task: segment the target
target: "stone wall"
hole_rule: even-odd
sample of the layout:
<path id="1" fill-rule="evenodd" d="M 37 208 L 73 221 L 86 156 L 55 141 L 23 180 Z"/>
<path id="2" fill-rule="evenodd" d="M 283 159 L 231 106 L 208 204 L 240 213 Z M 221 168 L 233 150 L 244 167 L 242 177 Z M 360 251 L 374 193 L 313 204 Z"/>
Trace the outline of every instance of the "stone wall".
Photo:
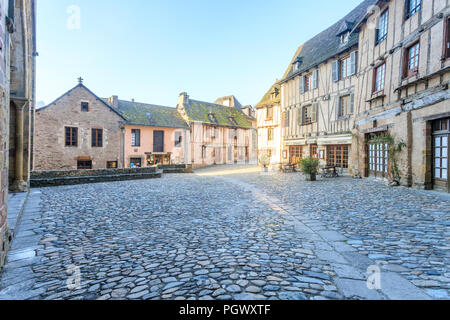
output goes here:
<path id="1" fill-rule="evenodd" d="M 162 169 L 164 173 L 193 173 L 193 167 L 192 165 L 178 164 L 173 164 L 171 165 L 158 165 L 158 168 Z"/>
<path id="2" fill-rule="evenodd" d="M 92 159 L 92 169 L 98 169 L 107 168 L 107 161 L 117 161 L 119 168 L 123 167 L 123 139 L 121 127 L 122 118 L 108 107 L 105 103 L 94 95 L 83 85 L 78 85 L 49 106 L 36 111 L 35 124 L 34 153 L 34 170 L 66 170 L 77 169 L 77 159 Z M 73 147 L 65 146 L 65 127 L 78 127 L 78 145 Z M 103 147 L 92 147 L 92 128 L 103 129 Z M 89 112 L 81 111 L 81 102 L 89 102 Z"/>
<path id="3" fill-rule="evenodd" d="M 31 177 L 30 181 L 31 187 L 44 187 L 64 185 L 72 185 L 90 183 L 94 183 L 114 181 L 135 180 L 141 179 L 160 178 L 162 175 L 162 171 L 156 166 L 151 167 L 139 168 L 105 169 L 81 170 L 62 170 L 40 171 L 35 171 L 31 172 Z"/>

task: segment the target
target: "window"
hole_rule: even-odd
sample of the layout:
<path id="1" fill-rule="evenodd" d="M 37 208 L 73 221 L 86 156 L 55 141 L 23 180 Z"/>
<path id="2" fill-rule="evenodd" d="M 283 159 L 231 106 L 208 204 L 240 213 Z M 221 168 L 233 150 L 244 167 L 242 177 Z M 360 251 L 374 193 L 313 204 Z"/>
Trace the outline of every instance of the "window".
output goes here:
<path id="1" fill-rule="evenodd" d="M 77 163 L 77 169 L 80 170 L 92 169 L 92 160 L 78 160 Z"/>
<path id="2" fill-rule="evenodd" d="M 274 133 L 274 128 L 268 128 L 268 141 L 273 141 Z"/>
<path id="3" fill-rule="evenodd" d="M 301 124 L 304 125 L 311 124 L 312 122 L 312 105 L 310 105 L 302 108 L 302 119 Z"/>
<path id="4" fill-rule="evenodd" d="M 419 62 L 420 48 L 420 43 L 418 42 L 411 46 L 406 49 L 405 59 L 404 63 L 405 69 L 404 73 L 404 77 L 407 77 L 415 75 L 418 73 Z"/>
<path id="5" fill-rule="evenodd" d="M 77 143 L 78 137 L 78 128 L 70 127 L 66 127 L 65 130 L 65 145 L 68 146 L 75 147 L 79 144 Z"/>
<path id="6" fill-rule="evenodd" d="M 349 149 L 348 145 L 329 145 L 331 146 L 327 146 L 327 156 L 328 154 L 327 161 L 328 165 L 332 165 L 341 168 L 348 168 L 348 161 Z"/>
<path id="7" fill-rule="evenodd" d="M 387 38 L 389 17 L 389 10 L 385 10 L 381 15 L 379 19 L 379 25 L 377 30 L 376 31 L 376 42 L 377 44 L 383 41 Z"/>
<path id="8" fill-rule="evenodd" d="M 102 147 L 103 145 L 103 130 L 101 129 L 92 129 L 92 147 Z"/>
<path id="9" fill-rule="evenodd" d="M 232 124 L 236 126 L 238 125 L 238 124 L 234 117 L 230 117 L 229 119 Z"/>
<path id="10" fill-rule="evenodd" d="M 382 64 L 375 69 L 375 75 L 373 93 L 378 92 L 384 90 L 385 86 L 385 77 L 386 65 L 384 64 Z"/>
<path id="11" fill-rule="evenodd" d="M 107 169 L 114 169 L 118 168 L 118 162 L 116 161 L 108 161 L 107 164 Z"/>
<path id="12" fill-rule="evenodd" d="M 339 104 L 338 117 L 341 117 L 351 114 L 350 97 L 350 95 L 345 95 L 347 96 L 341 96 L 339 99 Z"/>
<path id="13" fill-rule="evenodd" d="M 211 123 L 217 123 L 217 120 L 214 114 L 213 113 L 209 113 L 211 114 L 208 114 L 208 118 Z"/>
<path id="14" fill-rule="evenodd" d="M 84 112 L 88 112 L 89 110 L 89 103 L 87 102 L 81 102 L 81 111 Z"/>
<path id="15" fill-rule="evenodd" d="M 348 77 L 351 73 L 350 66 L 350 56 L 348 56 L 344 58 L 340 61 L 340 73 L 342 78 Z"/>
<path id="16" fill-rule="evenodd" d="M 444 56 L 447 60 L 448 59 L 450 58 L 450 17 L 449 15 L 446 19 L 445 35 L 444 40 L 445 41 L 444 46 Z"/>
<path id="17" fill-rule="evenodd" d="M 206 154 L 207 148 L 204 144 L 202 147 L 202 158 L 204 159 L 208 156 Z"/>
<path id="18" fill-rule="evenodd" d="M 182 133 L 180 132 L 175 132 L 175 147 L 181 147 L 182 139 Z"/>
<path id="19" fill-rule="evenodd" d="M 450 134 L 450 117 L 445 119 L 441 119 L 434 121 L 433 126 L 433 175 L 434 179 L 443 180 L 448 180 L 448 176 L 449 160 L 448 154 Z M 437 183 L 437 181 L 434 182 Z"/>
<path id="20" fill-rule="evenodd" d="M 140 142 L 140 129 L 132 129 L 131 132 L 131 143 L 133 147 L 139 147 L 141 145 Z"/>
<path id="21" fill-rule="evenodd" d="M 312 83 L 313 85 L 312 77 L 312 73 L 308 73 L 310 74 L 305 75 L 305 92 L 308 91 L 312 90 Z"/>
<path id="22" fill-rule="evenodd" d="M 302 158 L 302 153 L 303 149 L 302 146 L 290 146 L 289 149 L 289 158 L 290 164 L 297 164 L 299 160 L 303 159 Z"/>
<path id="23" fill-rule="evenodd" d="M 406 0 L 406 19 L 410 18 L 411 17 L 418 12 L 421 8 L 421 0 Z"/>
<path id="24" fill-rule="evenodd" d="M 318 149 L 318 145 L 316 144 L 311 144 L 310 149 L 310 153 L 312 158 L 316 158 L 317 159 L 319 158 Z"/>
<path id="25" fill-rule="evenodd" d="M 142 165 L 142 159 L 140 158 L 130 158 L 130 167 L 133 168 L 137 168 L 135 167 L 140 168 Z"/>
<path id="26" fill-rule="evenodd" d="M 273 118 L 273 107 L 270 107 L 266 108 L 266 120 L 272 120 Z"/>

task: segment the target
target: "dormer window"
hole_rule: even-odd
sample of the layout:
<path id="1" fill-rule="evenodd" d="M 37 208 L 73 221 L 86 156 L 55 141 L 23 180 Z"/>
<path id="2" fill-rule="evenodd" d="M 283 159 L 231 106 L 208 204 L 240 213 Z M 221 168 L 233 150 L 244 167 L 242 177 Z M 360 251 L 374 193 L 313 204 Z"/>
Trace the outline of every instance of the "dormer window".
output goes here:
<path id="1" fill-rule="evenodd" d="M 234 117 L 230 117 L 229 119 L 232 124 L 236 126 L 238 125 L 238 124 L 235 119 Z"/>
<path id="2" fill-rule="evenodd" d="M 208 116 L 209 121 L 212 123 L 217 123 L 217 120 L 214 114 L 212 113 L 211 112 Z"/>
<path id="3" fill-rule="evenodd" d="M 89 103 L 87 102 L 81 102 L 81 111 L 84 112 L 88 112 L 89 110 Z"/>
<path id="4" fill-rule="evenodd" d="M 345 44 L 349 41 L 350 33 L 351 32 L 347 32 L 341 35 L 341 44 Z"/>

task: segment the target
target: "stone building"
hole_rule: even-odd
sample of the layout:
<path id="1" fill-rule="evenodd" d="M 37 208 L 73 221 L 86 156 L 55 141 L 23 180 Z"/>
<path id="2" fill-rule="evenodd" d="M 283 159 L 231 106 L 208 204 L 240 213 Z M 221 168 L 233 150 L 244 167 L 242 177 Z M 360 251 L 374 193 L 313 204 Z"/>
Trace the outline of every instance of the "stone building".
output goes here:
<path id="1" fill-rule="evenodd" d="M 283 163 L 296 163 L 299 159 L 307 157 L 319 158 L 321 165 L 334 165 L 346 172 L 355 160 L 352 157 L 352 131 L 354 124 L 354 100 L 357 82 L 358 64 L 358 34 L 351 31 L 365 15 L 369 7 L 377 1 L 371 0 L 366 0 L 339 21 L 304 44 L 302 48 L 298 50 L 285 77 L 280 81 L 281 91 L 283 150 Z"/>
<path id="2" fill-rule="evenodd" d="M 131 101 L 119 100 L 117 96 L 113 96 L 107 100 L 127 120 L 124 124 L 124 149 L 124 153 L 125 157 L 123 161 L 125 167 L 143 167 L 152 166 L 156 164 L 190 164 L 191 159 L 190 154 L 190 128 L 178 112 L 176 108 L 153 105 Z"/>
<path id="3" fill-rule="evenodd" d="M 108 103 L 96 95 L 83 84 L 80 77 L 80 83 L 47 106 L 36 110 L 34 151 L 34 170 L 60 170 L 83 169 L 123 168 L 123 156 L 124 144 L 122 130 L 123 124 L 126 120 L 119 112 Z"/>
<path id="4" fill-rule="evenodd" d="M 204 102 L 191 99 L 186 93 L 181 93 L 179 97 L 177 108 L 179 112 L 189 125 L 191 129 L 190 134 L 191 162 L 194 168 L 199 167 L 216 164 L 239 163 L 256 163 L 257 152 L 256 133 L 252 123 L 254 119 L 245 114 L 240 108 L 240 105 L 234 97 L 228 99 L 222 98 L 217 101 L 222 104 Z"/>
<path id="5" fill-rule="evenodd" d="M 403 185 L 427 189 L 433 188 L 449 192 L 450 187 L 448 170 L 449 166 L 448 143 L 450 136 L 450 94 L 448 88 L 450 76 L 450 1 L 426 0 L 393 0 L 376 2 L 377 7 L 366 15 L 354 29 L 355 34 L 359 33 L 360 50 L 355 114 L 356 118 L 353 157 L 360 159 L 352 164 L 353 170 L 365 177 L 371 176 L 384 178 L 394 174 L 393 169 L 397 167 Z M 389 155 L 388 149 L 393 147 L 392 143 L 397 144 L 402 142 L 406 145 L 396 158 Z M 389 139 L 383 139 L 388 132 Z"/>
<path id="6" fill-rule="evenodd" d="M 0 7 L 0 267 L 3 265 L 10 242 L 10 234 L 7 220 L 8 208 L 8 189 L 15 191 L 27 191 L 29 183 L 29 169 L 31 165 L 31 153 L 33 122 L 35 103 L 35 70 L 36 44 L 36 0 L 0 0 Z"/>
<path id="7" fill-rule="evenodd" d="M 264 96 L 260 102 L 255 106 L 256 111 L 258 142 L 258 156 L 260 157 L 264 155 L 268 156 L 270 160 L 270 170 L 279 170 L 282 162 L 282 140 L 281 117 L 280 84 L 274 84 Z"/>

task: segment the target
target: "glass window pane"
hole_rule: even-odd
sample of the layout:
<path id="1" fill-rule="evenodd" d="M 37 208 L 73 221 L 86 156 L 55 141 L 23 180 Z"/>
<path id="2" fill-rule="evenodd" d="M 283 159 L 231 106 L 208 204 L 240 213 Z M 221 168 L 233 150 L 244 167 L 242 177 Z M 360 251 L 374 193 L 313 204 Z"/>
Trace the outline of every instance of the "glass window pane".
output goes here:
<path id="1" fill-rule="evenodd" d="M 442 172 L 442 177 L 440 178 L 445 179 L 449 178 L 448 177 L 447 175 L 448 173 L 447 169 L 443 169 Z"/>
<path id="2" fill-rule="evenodd" d="M 441 166 L 441 159 L 440 158 L 436 158 L 435 161 L 435 166 L 436 168 L 440 168 Z"/>
<path id="3" fill-rule="evenodd" d="M 441 146 L 441 138 L 440 137 L 436 137 L 435 140 L 435 146 Z"/>
<path id="4" fill-rule="evenodd" d="M 448 137 L 446 136 L 444 137 L 442 137 L 442 146 L 447 147 L 448 145 Z"/>
<path id="5" fill-rule="evenodd" d="M 435 169 L 435 178 L 441 178 L 440 173 L 440 169 Z"/>
<path id="6" fill-rule="evenodd" d="M 435 148 L 435 157 L 441 157 L 441 148 Z"/>
<path id="7" fill-rule="evenodd" d="M 448 156 L 448 148 L 443 148 L 442 151 L 442 157 L 443 157 L 447 158 Z"/>

